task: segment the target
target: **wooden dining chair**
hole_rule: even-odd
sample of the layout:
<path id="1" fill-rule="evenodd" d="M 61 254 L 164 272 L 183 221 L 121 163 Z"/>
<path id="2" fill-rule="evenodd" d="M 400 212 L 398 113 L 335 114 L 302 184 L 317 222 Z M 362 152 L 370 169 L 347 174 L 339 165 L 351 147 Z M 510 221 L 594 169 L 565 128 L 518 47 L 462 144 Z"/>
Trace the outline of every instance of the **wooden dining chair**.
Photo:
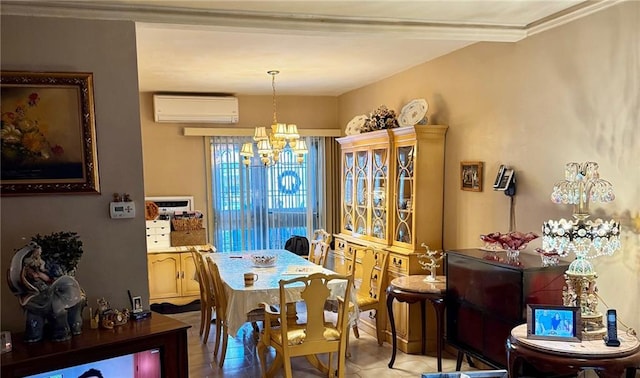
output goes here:
<path id="1" fill-rule="evenodd" d="M 388 259 L 388 252 L 384 250 L 368 247 L 364 248 L 356 248 L 354 252 L 354 262 L 351 266 L 350 275 L 354 277 L 357 304 L 359 312 L 375 310 L 376 329 L 378 344 L 382 345 L 384 341 L 384 333 L 386 316 L 386 301 L 382 299 L 386 286 L 386 282 Z M 360 338 L 356 319 L 352 327 L 356 338 Z M 361 264 L 355 264 L 357 260 Z"/>
<path id="2" fill-rule="evenodd" d="M 228 328 L 226 316 L 227 311 L 227 298 L 217 265 L 210 259 L 206 259 L 206 271 L 212 279 L 213 289 L 215 295 L 216 315 L 216 339 L 214 349 L 214 357 L 218 357 L 218 351 L 222 341 L 222 345 L 218 362 L 219 367 L 223 367 L 226 354 L 228 339 Z"/>
<path id="3" fill-rule="evenodd" d="M 308 256 L 305 256 L 308 260 L 318 265 L 325 267 L 327 262 L 327 257 L 330 247 L 331 235 L 323 229 L 319 229 L 314 231 L 313 237 L 310 243 L 310 248 Z"/>
<path id="4" fill-rule="evenodd" d="M 317 240 L 327 244 L 330 244 L 332 236 L 327 232 L 323 229 L 316 229 L 318 230 L 314 230 L 312 240 Z"/>
<path id="5" fill-rule="evenodd" d="M 345 377 L 345 360 L 347 341 L 349 334 L 349 308 L 354 307 L 350 300 L 354 277 L 346 275 L 315 273 L 311 275 L 279 281 L 280 299 L 280 311 L 276 312 L 266 303 L 262 303 L 265 310 L 265 326 L 257 347 L 262 369 L 262 377 L 272 376 L 283 363 L 285 377 L 292 378 L 291 357 L 306 356 L 311 363 L 330 376 L 334 374 L 334 353 L 337 353 L 337 377 Z M 325 318 L 324 306 L 331 294 L 330 286 L 334 284 L 344 287 L 340 297 L 338 313 L 335 322 L 329 321 Z M 294 306 L 287 306 L 287 302 L 291 300 L 290 295 L 291 290 L 300 290 L 300 285 L 304 286 L 300 295 L 307 309 L 306 322 L 299 322 L 287 312 L 293 310 Z M 271 367 L 267 370 L 265 354 L 267 347 L 273 347 L 276 351 L 276 356 Z M 329 354 L 328 365 L 324 365 L 316 356 L 325 353 Z M 274 325 L 279 321 L 280 327 L 272 327 L 272 320 Z M 290 325 L 287 320 L 292 321 Z"/>
<path id="6" fill-rule="evenodd" d="M 216 311 L 215 300 L 215 296 L 211 279 L 208 274 L 206 274 L 205 258 L 203 254 L 194 249 L 190 250 L 196 269 L 196 274 L 199 282 L 200 292 L 200 309 L 201 317 L 199 334 L 202 338 L 203 344 L 207 344 L 213 317 L 213 315 Z"/>

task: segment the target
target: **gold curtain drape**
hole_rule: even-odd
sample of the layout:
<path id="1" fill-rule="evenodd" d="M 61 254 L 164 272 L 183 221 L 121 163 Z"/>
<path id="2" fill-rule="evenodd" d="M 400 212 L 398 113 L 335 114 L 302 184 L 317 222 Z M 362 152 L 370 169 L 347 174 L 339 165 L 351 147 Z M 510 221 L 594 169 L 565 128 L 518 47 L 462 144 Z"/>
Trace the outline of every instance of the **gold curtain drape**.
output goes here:
<path id="1" fill-rule="evenodd" d="M 340 154 L 340 146 L 335 137 L 325 137 L 325 155 L 326 159 L 325 186 L 326 216 L 326 231 L 332 234 L 339 233 L 340 229 L 340 195 L 341 175 L 340 171 L 341 167 Z"/>

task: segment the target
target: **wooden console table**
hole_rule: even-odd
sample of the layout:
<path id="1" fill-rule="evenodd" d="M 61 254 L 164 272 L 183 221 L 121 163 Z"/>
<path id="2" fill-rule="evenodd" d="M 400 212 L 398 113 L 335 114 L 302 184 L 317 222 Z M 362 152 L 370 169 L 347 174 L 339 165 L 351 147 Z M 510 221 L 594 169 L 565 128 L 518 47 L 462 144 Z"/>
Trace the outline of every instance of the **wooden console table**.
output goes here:
<path id="1" fill-rule="evenodd" d="M 392 342 L 393 346 L 391 359 L 388 365 L 391 369 L 395 361 L 397 344 L 395 323 L 392 305 L 394 299 L 400 302 L 413 303 L 420 302 L 421 310 L 422 344 L 422 353 L 424 356 L 426 349 L 426 320 L 425 303 L 427 300 L 433 305 L 436 315 L 436 327 L 437 331 L 436 346 L 438 371 L 442 372 L 442 353 L 444 321 L 444 316 L 446 285 L 446 276 L 437 276 L 435 281 L 431 282 L 425 281 L 426 275 L 410 275 L 412 276 L 400 277 L 393 279 L 387 289 L 387 305 L 392 335 Z"/>
<path id="2" fill-rule="evenodd" d="M 527 339 L 526 323 L 513 328 L 507 343 L 507 352 L 509 367 L 509 374 L 511 378 L 518 377 L 521 369 L 525 367 L 525 363 L 535 367 L 540 373 L 547 375 L 552 372 L 558 374 L 575 374 L 581 370 L 594 369 L 600 378 L 619 378 L 626 371 L 626 377 L 631 378 L 636 377 L 636 370 L 640 368 L 640 343 L 635 336 L 629 336 L 622 332 L 618 331 L 618 337 L 621 342 L 619 347 L 607 347 L 603 340 L 594 340 L 577 342 L 554 341 Z"/>
<path id="3" fill-rule="evenodd" d="M 169 317 L 154 312 L 150 318 L 137 321 L 131 320 L 126 324 L 112 329 L 91 329 L 86 321 L 81 335 L 73 336 L 70 340 L 61 342 L 44 341 L 35 343 L 26 343 L 22 341 L 23 337 L 21 333 L 12 335 L 13 347 L 12 351 L 1 355 L 1 377 L 6 378 L 21 377 L 93 362 L 156 348 L 160 350 L 164 377 L 188 378 L 188 365 L 187 332 L 189 325 Z"/>

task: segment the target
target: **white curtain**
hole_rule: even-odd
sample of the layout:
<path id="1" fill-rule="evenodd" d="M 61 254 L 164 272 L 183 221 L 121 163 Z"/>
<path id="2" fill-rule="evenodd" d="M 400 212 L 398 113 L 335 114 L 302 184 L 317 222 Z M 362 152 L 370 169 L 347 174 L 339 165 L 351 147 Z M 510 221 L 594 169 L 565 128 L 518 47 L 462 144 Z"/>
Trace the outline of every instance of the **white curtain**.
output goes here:
<path id="1" fill-rule="evenodd" d="M 281 154 L 280 162 L 265 168 L 257 157 L 251 158 L 251 165 L 245 167 L 239 154 L 243 143 L 252 140 L 247 137 L 214 136 L 210 138 L 211 152 L 211 177 L 210 188 L 213 219 L 213 229 L 210 236 L 212 242 L 220 252 L 283 248 L 288 238 L 294 235 L 310 237 L 314 229 L 325 228 L 326 222 L 325 177 L 325 138 L 315 137 L 305 137 L 309 150 L 302 164 L 298 163 L 294 154 L 288 149 Z"/>

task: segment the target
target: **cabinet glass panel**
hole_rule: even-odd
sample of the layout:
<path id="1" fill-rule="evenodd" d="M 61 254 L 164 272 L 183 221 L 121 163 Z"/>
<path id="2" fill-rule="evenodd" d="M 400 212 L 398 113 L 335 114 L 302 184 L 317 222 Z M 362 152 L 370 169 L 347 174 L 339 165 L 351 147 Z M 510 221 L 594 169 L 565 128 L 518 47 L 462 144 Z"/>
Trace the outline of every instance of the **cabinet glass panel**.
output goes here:
<path id="1" fill-rule="evenodd" d="M 412 218 L 413 206 L 413 159 L 415 150 L 414 146 L 402 146 L 397 148 L 397 163 L 396 202 L 394 240 L 405 243 L 411 243 L 413 238 Z"/>
<path id="2" fill-rule="evenodd" d="M 366 234 L 367 209 L 368 191 L 368 184 L 367 180 L 368 174 L 368 151 L 358 151 L 356 154 L 356 159 L 354 168 L 355 172 L 356 185 L 355 198 L 355 213 L 354 218 L 355 228 L 355 232 L 362 235 Z"/>
<path id="3" fill-rule="evenodd" d="M 387 171 L 387 149 L 378 149 L 373 150 L 372 159 L 372 178 L 373 176 L 372 187 L 371 205 L 372 211 L 372 236 L 381 239 L 386 239 L 386 226 L 385 228 L 387 211 L 386 192 L 388 172 Z"/>
<path id="4" fill-rule="evenodd" d="M 344 186 L 343 193 L 344 197 L 343 204 L 343 227 L 347 230 L 353 230 L 353 223 L 352 219 L 353 207 L 353 198 L 354 186 L 353 182 L 354 172 L 354 156 L 353 152 L 348 152 L 344 154 L 343 168 L 344 172 Z"/>

